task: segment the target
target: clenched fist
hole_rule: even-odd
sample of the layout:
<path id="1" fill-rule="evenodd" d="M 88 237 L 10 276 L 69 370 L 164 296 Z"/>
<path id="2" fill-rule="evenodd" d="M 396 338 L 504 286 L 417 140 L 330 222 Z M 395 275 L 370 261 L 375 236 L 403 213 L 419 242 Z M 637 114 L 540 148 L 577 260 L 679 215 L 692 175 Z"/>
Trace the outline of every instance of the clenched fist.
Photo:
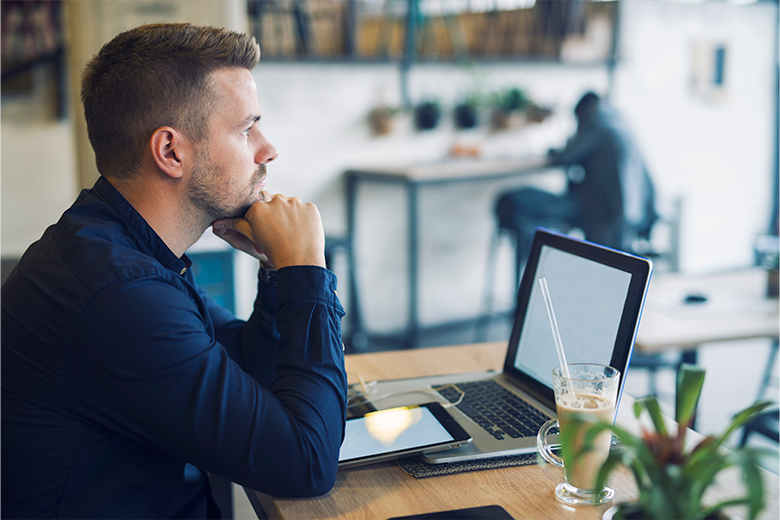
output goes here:
<path id="1" fill-rule="evenodd" d="M 302 202 L 298 197 L 287 197 L 280 194 L 274 195 L 263 191 L 264 201 L 254 203 L 242 218 L 222 219 L 215 221 L 212 226 L 214 233 L 234 247 L 260 259 L 264 256 L 275 269 L 298 265 L 313 265 L 325 267 L 324 250 L 324 233 L 319 211 L 314 204 Z"/>

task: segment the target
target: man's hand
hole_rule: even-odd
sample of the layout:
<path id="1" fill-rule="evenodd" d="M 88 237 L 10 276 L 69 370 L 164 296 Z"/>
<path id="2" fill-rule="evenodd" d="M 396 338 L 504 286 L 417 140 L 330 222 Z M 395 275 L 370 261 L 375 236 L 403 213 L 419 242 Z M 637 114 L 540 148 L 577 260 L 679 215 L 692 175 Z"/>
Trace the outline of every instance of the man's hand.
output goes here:
<path id="1" fill-rule="evenodd" d="M 302 265 L 314 265 L 325 267 L 324 250 L 324 233 L 319 212 L 314 204 L 304 203 L 296 197 L 288 198 L 283 195 L 274 195 L 263 191 L 264 202 L 257 202 L 251 206 L 243 218 L 221 219 L 213 223 L 213 232 L 232 246 L 260 259 L 265 256 L 276 269 L 289 266 Z"/>

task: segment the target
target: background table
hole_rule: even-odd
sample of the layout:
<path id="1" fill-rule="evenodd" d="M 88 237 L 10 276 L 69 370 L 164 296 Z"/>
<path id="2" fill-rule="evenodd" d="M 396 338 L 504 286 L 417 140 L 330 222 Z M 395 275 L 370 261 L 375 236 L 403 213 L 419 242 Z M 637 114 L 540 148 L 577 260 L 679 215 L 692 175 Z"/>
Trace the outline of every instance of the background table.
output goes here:
<path id="1" fill-rule="evenodd" d="M 270 518 L 304 519 L 315 518 L 382 519 L 396 516 L 494 504 L 502 505 L 516 520 L 550 518 L 600 519 L 607 506 L 589 507 L 570 507 L 557 502 L 554 497 L 554 488 L 562 479 L 562 469 L 544 465 L 496 469 L 417 479 L 407 474 L 396 463 L 389 462 L 339 471 L 334 488 L 325 496 L 303 499 L 278 499 L 252 491 L 247 491 L 254 504 L 260 503 Z M 359 374 L 367 380 L 435 375 L 470 371 L 499 370 L 503 363 L 506 343 L 501 342 L 465 346 L 428 348 L 347 356 L 347 369 L 352 378 Z M 617 490 L 614 503 L 631 500 L 637 495 L 629 472 L 621 468 L 612 477 L 609 484 Z M 769 503 L 760 518 L 777 518 L 780 507 L 778 500 L 778 477 L 765 471 Z M 734 496 L 740 485 L 737 474 L 732 472 L 723 475 L 710 499 Z M 625 398 L 617 420 L 628 427 L 638 428 L 631 412 L 630 398 Z M 737 519 L 742 511 L 737 509 Z"/>
<path id="2" fill-rule="evenodd" d="M 349 292 L 351 307 L 346 319 L 349 333 L 347 341 L 349 347 L 358 346 L 366 341 L 360 309 L 357 282 L 358 267 L 355 261 L 356 211 L 359 184 L 367 182 L 402 185 L 406 191 L 407 205 L 408 277 L 409 298 L 408 323 L 404 339 L 405 347 L 415 347 L 418 341 L 419 321 L 418 303 L 419 229 L 419 191 L 421 187 L 448 183 L 484 181 L 530 174 L 548 166 L 546 157 L 532 157 L 524 159 L 504 160 L 486 160 L 460 159 L 417 166 L 390 168 L 359 168 L 346 171 L 346 194 L 347 234 L 352 242 L 351 247 L 347 248 L 350 268 L 350 287 Z"/>
<path id="3" fill-rule="evenodd" d="M 762 268 L 750 268 L 726 272 L 696 275 L 677 273 L 666 273 L 652 276 L 635 344 L 635 351 L 646 356 L 656 355 L 672 350 L 680 350 L 682 355 L 681 361 L 696 364 L 698 347 L 705 344 L 766 337 L 773 340 L 760 387 L 759 398 L 762 394 L 770 379 L 778 347 L 778 337 L 780 333 L 780 309 L 777 298 L 767 298 L 767 271 Z M 707 301 L 696 303 L 685 303 L 685 298 L 691 295 L 705 296 Z M 632 359 L 632 365 L 636 367 L 641 359 Z"/>

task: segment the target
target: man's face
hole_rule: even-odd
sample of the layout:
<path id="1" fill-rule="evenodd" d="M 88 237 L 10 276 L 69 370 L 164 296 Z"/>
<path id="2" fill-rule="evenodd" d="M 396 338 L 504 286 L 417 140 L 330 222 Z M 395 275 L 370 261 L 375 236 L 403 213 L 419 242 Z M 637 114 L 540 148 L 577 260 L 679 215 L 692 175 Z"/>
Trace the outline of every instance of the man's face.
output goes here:
<path id="1" fill-rule="evenodd" d="M 265 138 L 259 127 L 260 111 L 258 102 L 256 85 L 250 71 L 243 68 L 232 69 L 226 68 L 215 72 L 212 77 L 213 87 L 216 93 L 210 110 L 209 125 L 206 139 L 196 145 L 195 160 L 187 190 L 190 200 L 196 208 L 206 213 L 212 221 L 221 218 L 243 216 L 252 204 L 262 198 L 260 193 L 264 187 L 266 174 L 265 165 L 277 157 L 277 151 Z"/>

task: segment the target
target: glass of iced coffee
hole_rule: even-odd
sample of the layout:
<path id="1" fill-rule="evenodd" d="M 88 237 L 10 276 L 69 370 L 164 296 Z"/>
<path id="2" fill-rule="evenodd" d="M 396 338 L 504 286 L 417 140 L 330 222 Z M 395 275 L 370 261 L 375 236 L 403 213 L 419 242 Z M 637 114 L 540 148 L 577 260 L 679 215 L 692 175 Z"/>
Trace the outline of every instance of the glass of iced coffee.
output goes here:
<path id="1" fill-rule="evenodd" d="M 553 384 L 558 418 L 550 420 L 540 429 L 537 439 L 541 455 L 547 462 L 564 468 L 564 482 L 556 486 L 555 495 L 559 501 L 573 505 L 606 503 L 612 499 L 614 492 L 611 488 L 595 489 L 598 472 L 609 455 L 611 432 L 607 430 L 600 432 L 587 450 L 582 450 L 585 433 L 595 420 L 613 423 L 617 399 L 620 372 L 612 367 L 595 364 L 569 364 L 566 371 L 560 367 L 553 369 Z M 562 457 L 558 457 L 551 449 L 547 439 L 549 429 L 559 427 L 562 441 L 561 452 Z"/>

